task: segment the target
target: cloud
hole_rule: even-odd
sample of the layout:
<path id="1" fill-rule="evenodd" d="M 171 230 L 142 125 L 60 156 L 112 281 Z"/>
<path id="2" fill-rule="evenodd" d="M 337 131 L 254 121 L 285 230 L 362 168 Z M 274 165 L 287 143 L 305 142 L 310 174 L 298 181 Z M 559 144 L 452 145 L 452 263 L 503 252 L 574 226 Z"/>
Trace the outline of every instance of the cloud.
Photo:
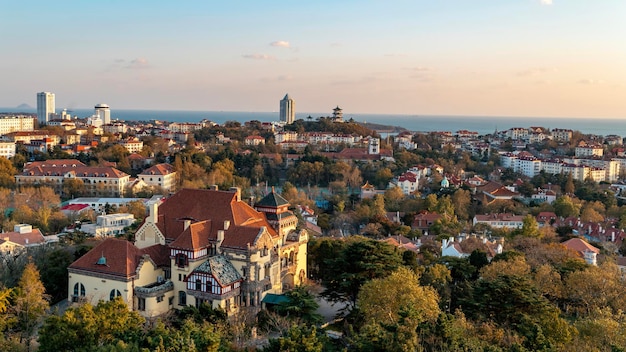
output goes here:
<path id="1" fill-rule="evenodd" d="M 432 68 L 424 66 L 418 66 L 416 67 L 408 67 L 404 69 L 417 72 L 428 72 L 432 71 Z"/>
<path id="2" fill-rule="evenodd" d="M 138 58 L 131 60 L 125 67 L 125 68 L 130 69 L 144 69 L 150 67 L 148 60 L 145 58 Z"/>
<path id="3" fill-rule="evenodd" d="M 540 67 L 538 68 L 532 68 L 520 71 L 519 71 L 515 74 L 519 77 L 532 77 L 536 76 L 555 71 L 554 69 Z"/>
<path id="4" fill-rule="evenodd" d="M 596 85 L 606 83 L 602 80 L 590 79 L 582 79 L 578 81 L 579 84 L 588 85 Z"/>
<path id="5" fill-rule="evenodd" d="M 261 60 L 273 60 L 277 59 L 273 56 L 265 54 L 260 54 L 256 53 L 258 54 L 246 54 L 241 56 L 246 59 Z"/>
<path id="6" fill-rule="evenodd" d="M 285 75 L 281 75 L 274 77 L 264 77 L 259 80 L 262 82 L 266 82 L 264 83 L 273 82 L 278 82 L 291 81 L 293 78 L 293 76 L 289 74 Z"/>
<path id="7" fill-rule="evenodd" d="M 540 2 L 542 5 L 546 5 L 548 6 L 553 4 L 553 1 L 551 0 L 540 0 Z"/>
<path id="8" fill-rule="evenodd" d="M 287 41 L 275 41 L 273 42 L 268 45 L 275 47 L 279 47 L 290 48 L 290 43 Z"/>

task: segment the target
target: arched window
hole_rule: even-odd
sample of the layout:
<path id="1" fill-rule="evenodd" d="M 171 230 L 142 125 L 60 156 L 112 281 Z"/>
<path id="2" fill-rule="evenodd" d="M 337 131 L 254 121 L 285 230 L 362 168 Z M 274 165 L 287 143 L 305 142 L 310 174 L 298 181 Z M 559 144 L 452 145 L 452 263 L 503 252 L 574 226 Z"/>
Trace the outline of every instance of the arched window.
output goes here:
<path id="1" fill-rule="evenodd" d="M 86 295 L 85 286 L 81 283 L 76 283 L 74 286 L 74 296 L 79 296 L 83 297 Z M 80 292 L 79 290 L 80 288 Z"/>
<path id="2" fill-rule="evenodd" d="M 184 291 L 180 291 L 179 290 L 178 305 L 183 306 L 185 306 L 187 304 L 186 301 L 186 292 Z"/>
<path id="3" fill-rule="evenodd" d="M 121 294 L 119 290 L 114 289 L 110 291 L 110 299 L 111 301 L 115 299 L 116 297 L 121 296 Z"/>

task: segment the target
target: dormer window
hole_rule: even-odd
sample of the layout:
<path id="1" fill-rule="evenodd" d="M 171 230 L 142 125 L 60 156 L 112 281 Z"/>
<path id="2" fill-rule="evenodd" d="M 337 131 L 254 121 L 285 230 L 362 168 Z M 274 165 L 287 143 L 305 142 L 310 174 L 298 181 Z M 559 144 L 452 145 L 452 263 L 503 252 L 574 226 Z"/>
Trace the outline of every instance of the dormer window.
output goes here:
<path id="1" fill-rule="evenodd" d="M 182 268 L 188 265 L 188 256 L 182 253 L 178 253 L 175 257 L 175 261 L 177 266 Z"/>

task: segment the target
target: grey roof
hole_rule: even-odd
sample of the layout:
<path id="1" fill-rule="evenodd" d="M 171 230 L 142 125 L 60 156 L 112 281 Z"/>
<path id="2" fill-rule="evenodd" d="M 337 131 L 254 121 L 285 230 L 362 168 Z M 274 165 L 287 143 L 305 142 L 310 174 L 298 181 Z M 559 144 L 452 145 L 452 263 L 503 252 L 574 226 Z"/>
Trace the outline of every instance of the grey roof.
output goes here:
<path id="1" fill-rule="evenodd" d="M 281 206 L 284 205 L 288 205 L 289 203 L 287 200 L 274 191 L 272 190 L 269 194 L 264 197 L 257 203 L 256 202 L 256 206 L 275 207 Z"/>
<path id="2" fill-rule="evenodd" d="M 209 258 L 208 260 L 196 268 L 193 272 L 198 272 L 210 274 L 215 278 L 222 287 L 227 286 L 237 281 L 242 279 L 242 277 L 229 260 L 225 257 L 221 255 L 217 255 Z"/>

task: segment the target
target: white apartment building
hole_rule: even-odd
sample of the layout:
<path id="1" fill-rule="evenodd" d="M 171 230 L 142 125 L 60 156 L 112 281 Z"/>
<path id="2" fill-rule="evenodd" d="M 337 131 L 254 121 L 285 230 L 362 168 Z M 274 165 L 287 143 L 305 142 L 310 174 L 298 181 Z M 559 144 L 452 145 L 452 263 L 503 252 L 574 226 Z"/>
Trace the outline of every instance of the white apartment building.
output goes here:
<path id="1" fill-rule="evenodd" d="M 35 127 L 35 118 L 29 116 L 25 116 L 20 115 L 16 116 L 5 116 L 0 118 L 0 135 L 4 135 L 9 133 L 21 131 L 34 131 Z"/>
<path id="2" fill-rule="evenodd" d="M 577 146 L 575 149 L 575 156 L 578 157 L 586 157 L 599 156 L 599 157 L 603 156 L 603 147 L 600 145 L 586 145 L 584 146 Z"/>
<path id="3" fill-rule="evenodd" d="M 519 172 L 529 177 L 534 177 L 540 173 L 542 164 L 541 160 L 533 157 L 519 157 L 515 162 L 514 168 L 513 168 L 515 172 Z"/>
<path id="4" fill-rule="evenodd" d="M 529 134 L 529 132 L 527 128 L 515 127 L 506 131 L 506 137 L 510 138 L 514 140 L 523 139 L 527 139 Z"/>
<path id="5" fill-rule="evenodd" d="M 118 144 L 121 145 L 127 149 L 131 154 L 134 153 L 138 153 L 142 151 L 143 147 L 143 143 L 142 141 L 134 140 L 122 140 L 124 141 L 119 141 Z"/>
<path id="6" fill-rule="evenodd" d="M 182 132 L 189 133 L 203 128 L 203 125 L 198 123 L 181 123 L 173 122 L 175 123 L 172 123 L 168 126 L 168 130 L 172 132 Z"/>
<path id="7" fill-rule="evenodd" d="M 287 131 L 283 132 L 274 133 L 275 143 L 277 146 L 279 143 L 288 142 L 293 142 L 297 141 L 298 137 L 298 133 L 291 131 Z"/>
<path id="8" fill-rule="evenodd" d="M 94 109 L 95 111 L 94 115 L 100 117 L 101 121 L 102 119 L 102 124 L 106 125 L 111 123 L 111 114 L 110 107 L 106 104 L 101 104 L 103 103 L 95 105 Z"/>
<path id="9" fill-rule="evenodd" d="M 127 213 L 120 213 L 116 214 L 98 215 L 95 224 L 85 224 L 81 225 L 81 230 L 96 237 L 107 237 L 114 236 L 123 233 L 124 228 L 133 224 L 135 220 L 134 215 Z"/>
<path id="10" fill-rule="evenodd" d="M 176 182 L 176 172 L 173 166 L 169 164 L 163 163 L 165 164 L 158 164 L 151 167 L 138 174 L 137 177 L 147 185 L 160 188 L 167 192 L 172 192 L 175 190 Z"/>
<path id="11" fill-rule="evenodd" d="M 55 112 L 55 94 L 48 92 L 41 92 L 37 94 L 37 117 L 40 124 L 45 124 L 52 119 Z"/>
<path id="12" fill-rule="evenodd" d="M 567 142 L 568 141 L 572 138 L 573 132 L 571 129 L 558 129 L 554 128 L 556 129 L 552 129 L 551 134 L 553 139 L 559 141 Z"/>
<path id="13" fill-rule="evenodd" d="M 16 147 L 15 142 L 1 142 L 0 140 L 0 157 L 4 157 L 8 159 L 16 155 Z"/>
<path id="14" fill-rule="evenodd" d="M 289 124 L 293 123 L 295 120 L 295 102 L 287 93 L 284 98 L 280 102 L 280 114 L 279 112 L 280 121 Z"/>

